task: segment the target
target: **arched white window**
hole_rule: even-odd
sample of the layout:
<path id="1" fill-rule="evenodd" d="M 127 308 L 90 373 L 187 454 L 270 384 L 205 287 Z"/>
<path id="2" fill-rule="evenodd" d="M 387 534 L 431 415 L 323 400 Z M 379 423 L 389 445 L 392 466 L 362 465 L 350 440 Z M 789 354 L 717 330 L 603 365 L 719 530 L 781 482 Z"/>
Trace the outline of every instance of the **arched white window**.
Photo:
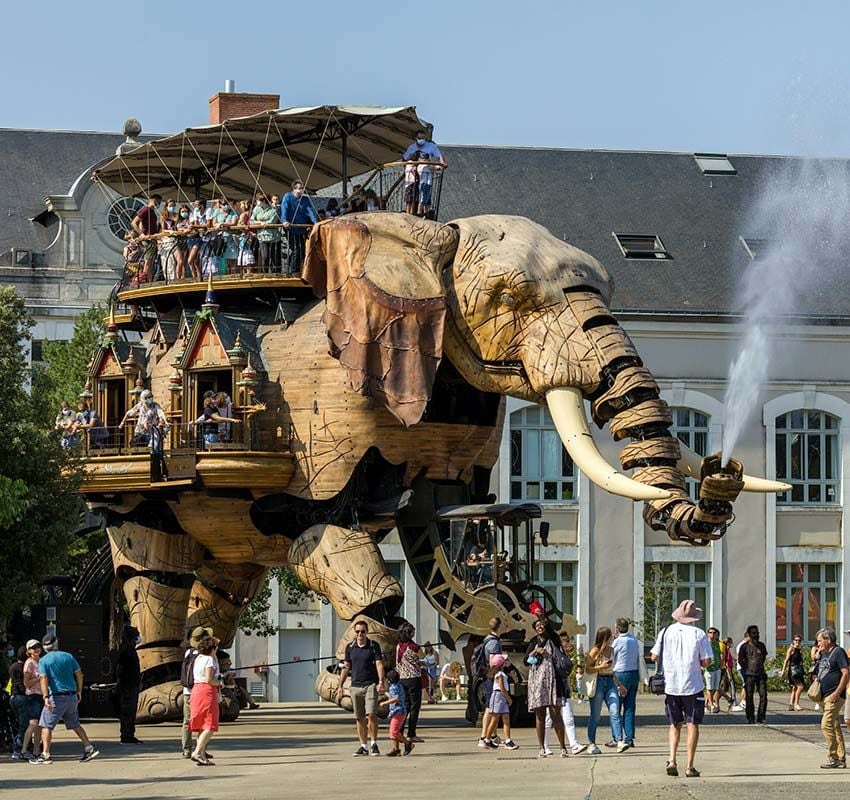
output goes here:
<path id="1" fill-rule="evenodd" d="M 709 454 L 710 443 L 709 428 L 710 419 L 708 415 L 691 408 L 679 407 L 674 407 L 670 409 L 673 419 L 670 433 L 702 457 Z M 692 499 L 696 500 L 698 495 L 699 480 L 690 477 L 686 479 L 689 493 Z"/>
<path id="2" fill-rule="evenodd" d="M 776 416 L 776 478 L 791 484 L 793 490 L 777 496 L 777 504 L 807 505 L 839 504 L 840 461 L 839 438 L 839 419 L 831 414 L 817 409 L 798 409 Z"/>
<path id="3" fill-rule="evenodd" d="M 512 501 L 576 502 L 576 468 L 562 444 L 547 408 L 537 405 L 530 405 L 513 412 L 510 416 L 511 468 L 510 481 L 510 496 Z"/>

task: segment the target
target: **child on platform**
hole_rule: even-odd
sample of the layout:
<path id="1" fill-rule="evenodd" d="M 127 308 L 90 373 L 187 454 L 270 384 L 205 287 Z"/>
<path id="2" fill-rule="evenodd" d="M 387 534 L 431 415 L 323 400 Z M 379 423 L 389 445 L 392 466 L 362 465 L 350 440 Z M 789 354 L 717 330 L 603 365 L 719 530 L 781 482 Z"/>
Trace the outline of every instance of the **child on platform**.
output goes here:
<path id="1" fill-rule="evenodd" d="M 403 729 L 407 711 L 404 689 L 400 682 L 399 673 L 395 670 L 388 670 L 386 677 L 389 685 L 387 691 L 387 699 L 381 702 L 380 706 L 389 706 L 389 736 L 395 747 L 386 755 L 390 757 L 397 757 L 402 755 L 400 744 L 404 744 L 404 756 L 409 755 L 414 747 L 414 743 L 404 735 Z"/>
<path id="2" fill-rule="evenodd" d="M 489 709 L 491 715 L 489 727 L 486 733 L 485 740 L 492 740 L 501 718 L 504 736 L 503 746 L 510 750 L 516 750 L 519 746 L 511 739 L 510 716 L 510 708 L 512 701 L 509 690 L 509 679 L 503 667 L 509 658 L 504 654 L 500 653 L 491 656 L 491 665 L 487 674 L 488 679 L 493 680 L 493 689 L 490 700 Z"/>
<path id="3" fill-rule="evenodd" d="M 419 191 L 418 185 L 419 181 L 416 162 L 419 158 L 419 153 L 415 152 L 411 154 L 409 161 L 405 164 L 404 175 L 404 194 L 405 212 L 412 215 L 416 213 L 417 210 Z"/>

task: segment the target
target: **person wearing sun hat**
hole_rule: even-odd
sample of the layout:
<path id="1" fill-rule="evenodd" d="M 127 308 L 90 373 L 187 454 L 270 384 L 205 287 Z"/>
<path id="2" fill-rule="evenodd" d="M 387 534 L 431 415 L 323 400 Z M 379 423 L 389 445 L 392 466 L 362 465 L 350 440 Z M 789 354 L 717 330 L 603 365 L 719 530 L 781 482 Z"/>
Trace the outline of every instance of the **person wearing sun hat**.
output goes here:
<path id="1" fill-rule="evenodd" d="M 651 659 L 659 664 L 665 679 L 665 714 L 670 723 L 669 734 L 669 757 L 666 768 L 667 775 L 678 776 L 677 753 L 683 722 L 687 724 L 687 756 L 686 777 L 699 777 L 699 773 L 693 765 L 699 736 L 699 726 L 704 719 L 705 706 L 703 670 L 712 660 L 712 651 L 706 633 L 694 624 L 702 619 L 703 613 L 690 598 L 683 601 L 671 615 L 675 622 L 661 630 L 651 651 Z"/>
<path id="2" fill-rule="evenodd" d="M 187 686 L 183 681 L 183 720 L 181 738 L 183 757 L 189 759 L 193 750 L 192 734 L 189 728 L 191 686 Z M 197 655 L 197 647 L 202 638 L 214 636 L 211 628 L 200 626 L 193 628 L 188 637 L 188 646 L 184 655 L 184 666 Z M 181 679 L 188 670 L 184 669 L 181 672 Z M 187 672 L 191 674 L 191 665 Z"/>

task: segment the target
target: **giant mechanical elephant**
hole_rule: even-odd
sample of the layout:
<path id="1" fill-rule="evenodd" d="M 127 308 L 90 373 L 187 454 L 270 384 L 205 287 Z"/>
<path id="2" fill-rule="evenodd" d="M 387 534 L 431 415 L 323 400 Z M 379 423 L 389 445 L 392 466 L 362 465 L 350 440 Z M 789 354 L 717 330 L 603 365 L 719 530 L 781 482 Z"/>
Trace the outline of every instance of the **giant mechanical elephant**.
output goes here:
<path id="1" fill-rule="evenodd" d="M 313 229 L 304 274 L 315 295 L 302 303 L 291 325 L 262 325 L 258 333 L 267 379 L 260 393 L 269 406 L 267 427 L 289 437 L 295 472 L 282 490 L 258 492 L 248 483 L 224 494 L 189 489 L 160 500 L 126 500 L 109 507 L 109 529 L 117 571 L 126 568 L 124 589 L 132 610 L 141 597 L 161 610 L 151 631 L 143 631 L 150 651 L 139 719 L 160 719 L 177 713 L 180 690 L 166 668 L 181 659 L 178 645 L 187 625 L 210 623 L 225 640 L 232 638 L 241 607 L 257 591 L 267 566 L 288 563 L 311 588 L 327 595 L 341 619 L 369 618 L 377 638 L 389 644 L 402 600 L 402 589 L 386 568 L 375 540 L 394 527 L 415 538 L 439 505 L 484 501 L 500 441 L 506 395 L 547 405 L 568 452 L 590 480 L 611 493 L 646 502 L 646 523 L 675 539 L 703 545 L 724 534 L 740 489 L 777 490 L 776 485 L 743 476 L 736 462 L 728 469 L 685 452 L 669 431 L 671 416 L 652 375 L 609 309 L 613 283 L 600 263 L 526 218 L 491 215 L 437 223 L 402 214 L 372 212 L 325 221 Z M 632 439 L 620 452 L 622 470 L 636 469 L 632 478 L 607 463 L 592 442 L 583 405 L 587 400 L 596 425 L 608 423 L 614 440 Z M 685 474 L 701 479 L 699 502 L 689 499 Z M 334 676 L 322 673 L 318 689 L 326 697 L 334 691 Z M 506 609 L 518 628 L 529 619 L 522 609 Z M 148 555 L 171 543 L 170 556 L 160 562 Z M 485 608 L 484 620 L 499 608 L 495 601 Z"/>

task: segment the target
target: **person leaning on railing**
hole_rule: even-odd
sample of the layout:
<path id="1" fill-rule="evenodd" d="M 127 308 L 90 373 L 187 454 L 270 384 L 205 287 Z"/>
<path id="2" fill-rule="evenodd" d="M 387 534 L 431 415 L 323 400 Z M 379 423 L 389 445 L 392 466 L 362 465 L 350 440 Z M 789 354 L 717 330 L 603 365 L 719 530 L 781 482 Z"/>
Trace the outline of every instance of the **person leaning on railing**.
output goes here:
<path id="1" fill-rule="evenodd" d="M 318 216 L 310 198 L 305 194 L 303 181 L 294 181 L 290 190 L 283 199 L 281 217 L 284 228 L 288 230 L 289 246 L 290 250 L 289 263 L 285 274 L 298 277 L 304 260 L 306 241 L 309 225 L 318 223 Z"/>
<path id="2" fill-rule="evenodd" d="M 205 445 L 220 444 L 219 423 L 239 423 L 241 420 L 219 414 L 216 406 L 214 397 L 205 397 L 202 413 L 194 422 L 201 425 Z"/>
<path id="3" fill-rule="evenodd" d="M 148 237 L 159 232 L 159 226 L 157 208 L 163 200 L 160 195 L 154 194 L 149 199 L 146 205 L 139 210 L 131 223 L 132 228 L 142 237 Z M 151 278 L 153 266 L 157 251 L 156 239 L 142 238 L 143 262 L 142 272 L 138 276 L 138 282 L 148 282 Z"/>
<path id="4" fill-rule="evenodd" d="M 139 402 L 128 410 L 117 427 L 122 431 L 128 419 L 135 419 L 134 442 L 141 445 L 150 445 L 152 441 L 152 430 L 154 426 L 163 429 L 168 428 L 168 422 L 164 412 L 160 405 L 156 403 L 150 390 L 144 390 L 141 394 Z"/>
<path id="5" fill-rule="evenodd" d="M 260 194 L 256 197 L 256 202 L 250 217 L 250 225 L 257 229 L 257 237 L 260 247 L 260 265 L 265 270 L 276 269 L 280 268 L 280 228 L 266 226 L 280 224 L 281 220 L 277 208 L 269 203 L 264 195 Z"/>

